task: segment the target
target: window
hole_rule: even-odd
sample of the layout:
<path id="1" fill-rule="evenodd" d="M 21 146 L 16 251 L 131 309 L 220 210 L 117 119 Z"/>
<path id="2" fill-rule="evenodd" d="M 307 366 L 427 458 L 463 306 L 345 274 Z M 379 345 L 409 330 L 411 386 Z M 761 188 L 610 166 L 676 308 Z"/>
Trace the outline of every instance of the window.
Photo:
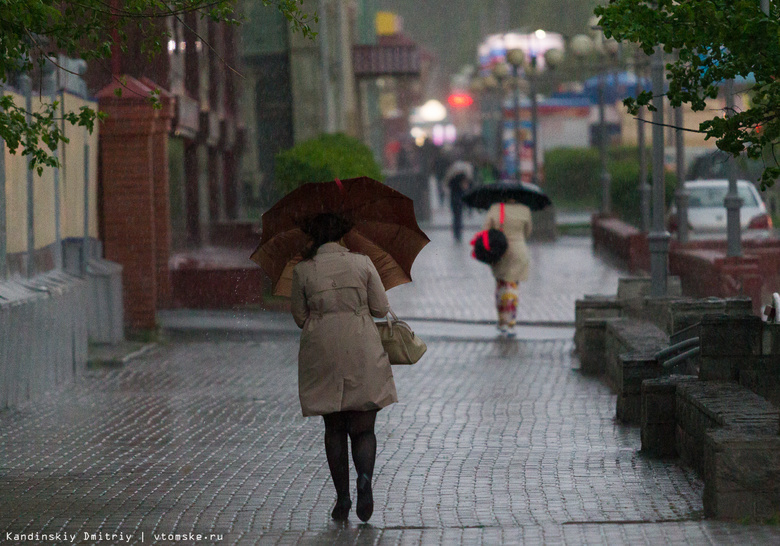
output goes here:
<path id="1" fill-rule="evenodd" d="M 689 204 L 689 208 L 709 208 L 724 207 L 724 202 L 728 189 L 728 184 L 714 186 L 690 186 L 688 189 L 690 195 Z M 738 184 L 738 195 L 743 201 L 742 207 L 757 207 L 758 203 L 754 194 L 749 186 L 744 184 Z"/>

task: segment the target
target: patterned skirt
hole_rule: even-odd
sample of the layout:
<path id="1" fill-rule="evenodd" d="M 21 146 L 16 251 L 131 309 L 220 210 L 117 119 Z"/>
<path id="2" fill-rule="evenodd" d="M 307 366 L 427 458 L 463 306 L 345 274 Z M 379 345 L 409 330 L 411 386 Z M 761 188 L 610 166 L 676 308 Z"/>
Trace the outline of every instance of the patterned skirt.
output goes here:
<path id="1" fill-rule="evenodd" d="M 498 320 L 499 326 L 504 326 L 515 327 L 517 308 L 519 297 L 519 282 L 514 282 L 497 279 L 496 290 L 496 305 L 498 313 Z"/>

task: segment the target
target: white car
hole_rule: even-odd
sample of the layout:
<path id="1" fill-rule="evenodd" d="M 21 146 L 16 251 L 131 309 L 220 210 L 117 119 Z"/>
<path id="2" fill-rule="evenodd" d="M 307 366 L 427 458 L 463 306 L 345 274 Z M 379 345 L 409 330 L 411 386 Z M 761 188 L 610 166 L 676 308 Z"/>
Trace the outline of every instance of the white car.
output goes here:
<path id="1" fill-rule="evenodd" d="M 721 236 L 725 239 L 727 228 L 727 212 L 723 202 L 728 190 L 728 181 L 724 179 L 686 181 L 685 187 L 689 195 L 688 214 L 689 233 L 693 238 L 699 235 L 710 236 Z M 768 236 L 773 229 L 772 220 L 758 191 L 753 184 L 745 180 L 737 180 L 737 194 L 742 200 L 740 212 L 740 223 L 742 231 L 747 235 Z M 673 203 L 669 212 L 667 226 L 670 232 L 676 232 L 678 227 L 676 203 Z"/>

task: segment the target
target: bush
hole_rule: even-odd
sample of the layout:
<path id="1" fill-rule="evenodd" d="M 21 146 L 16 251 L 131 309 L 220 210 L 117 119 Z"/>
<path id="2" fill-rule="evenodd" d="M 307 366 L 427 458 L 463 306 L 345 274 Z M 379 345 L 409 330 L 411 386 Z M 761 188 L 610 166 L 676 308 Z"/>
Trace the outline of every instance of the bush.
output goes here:
<path id="1" fill-rule="evenodd" d="M 598 149 L 592 148 L 560 148 L 546 152 L 544 160 L 544 189 L 557 207 L 594 208 L 598 207 L 600 192 Z"/>
<path id="2" fill-rule="evenodd" d="M 315 138 L 301 143 L 276 155 L 275 162 L 275 179 L 277 188 L 282 194 L 286 194 L 306 182 L 323 182 L 339 178 L 349 178 L 365 176 L 381 180 L 381 170 L 374 158 L 372 151 L 358 139 L 342 134 L 323 134 Z"/>
<path id="3" fill-rule="evenodd" d="M 599 152 L 597 148 L 562 148 L 548 151 L 545 155 L 545 177 L 544 188 L 553 202 L 560 208 L 599 209 L 601 201 L 601 182 Z M 641 220 L 639 186 L 639 172 L 638 151 L 636 147 L 621 146 L 608 149 L 609 159 L 607 167 L 611 176 L 610 192 L 613 211 L 625 221 L 638 226 Z M 673 173 L 665 172 L 665 189 L 667 205 L 670 203 L 676 186 L 676 177 Z M 650 168 L 650 153 L 648 149 L 647 164 Z M 648 172 L 648 182 L 652 175 Z"/>
<path id="4" fill-rule="evenodd" d="M 608 164 L 608 168 L 611 175 L 610 193 L 613 211 L 624 221 L 639 227 L 641 223 L 640 196 L 639 187 L 639 171 L 638 158 L 626 159 L 618 161 L 613 161 Z M 665 197 L 667 208 L 672 201 L 676 185 L 676 175 L 668 170 L 665 174 Z M 648 173 L 648 183 L 652 184 L 651 173 Z"/>

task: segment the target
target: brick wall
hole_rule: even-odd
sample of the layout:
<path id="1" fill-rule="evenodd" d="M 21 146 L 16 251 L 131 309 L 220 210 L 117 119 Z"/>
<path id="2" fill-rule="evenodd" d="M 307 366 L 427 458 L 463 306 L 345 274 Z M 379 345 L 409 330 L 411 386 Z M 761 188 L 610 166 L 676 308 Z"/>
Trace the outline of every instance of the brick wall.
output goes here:
<path id="1" fill-rule="evenodd" d="M 100 142 L 102 209 L 99 213 L 104 227 L 104 243 L 105 257 L 123 265 L 125 324 L 132 329 L 151 329 L 156 327 L 156 310 L 161 288 L 163 297 L 170 297 L 170 283 L 158 281 L 166 275 L 170 234 L 167 187 L 167 132 L 170 119 L 170 109 L 155 110 L 146 99 L 151 88 L 129 76 L 123 86 L 115 82 L 97 93 L 100 109 L 109 115 L 101 127 Z M 120 98 L 114 93 L 117 88 L 123 89 Z"/>

